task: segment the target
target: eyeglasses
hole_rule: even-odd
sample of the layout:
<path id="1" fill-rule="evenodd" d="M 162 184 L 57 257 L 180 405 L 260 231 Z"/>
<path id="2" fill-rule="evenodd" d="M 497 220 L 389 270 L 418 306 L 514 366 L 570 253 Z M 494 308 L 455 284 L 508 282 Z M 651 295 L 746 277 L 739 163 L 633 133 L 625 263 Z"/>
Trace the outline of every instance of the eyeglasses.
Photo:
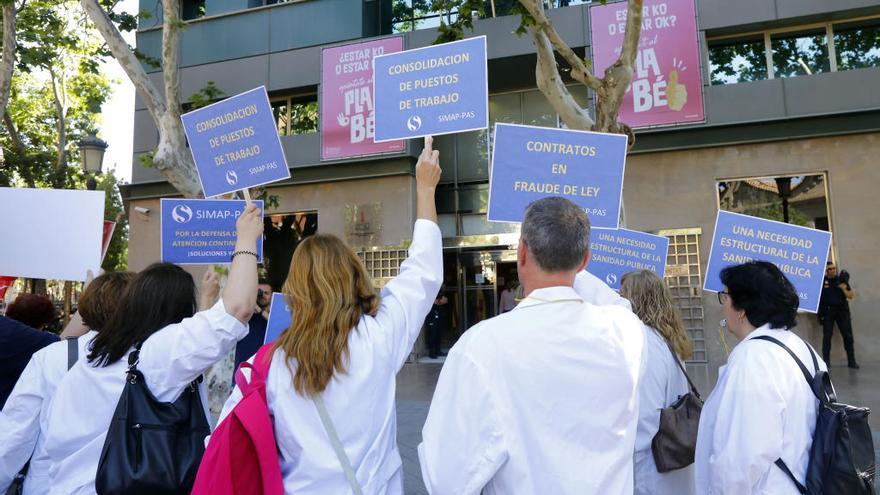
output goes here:
<path id="1" fill-rule="evenodd" d="M 717 293 L 718 300 L 720 304 L 724 305 L 729 298 L 729 292 L 723 291 Z"/>

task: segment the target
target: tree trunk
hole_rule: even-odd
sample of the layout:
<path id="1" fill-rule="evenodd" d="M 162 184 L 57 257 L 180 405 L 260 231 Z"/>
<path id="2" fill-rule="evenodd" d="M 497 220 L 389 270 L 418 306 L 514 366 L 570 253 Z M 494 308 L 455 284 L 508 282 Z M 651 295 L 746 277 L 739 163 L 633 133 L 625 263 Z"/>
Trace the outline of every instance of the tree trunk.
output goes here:
<path id="1" fill-rule="evenodd" d="M 2 6 L 3 28 L 3 35 L 2 58 L 0 61 L 0 115 L 4 115 L 8 104 L 15 59 L 16 46 L 16 11 L 14 1 L 10 1 Z"/>

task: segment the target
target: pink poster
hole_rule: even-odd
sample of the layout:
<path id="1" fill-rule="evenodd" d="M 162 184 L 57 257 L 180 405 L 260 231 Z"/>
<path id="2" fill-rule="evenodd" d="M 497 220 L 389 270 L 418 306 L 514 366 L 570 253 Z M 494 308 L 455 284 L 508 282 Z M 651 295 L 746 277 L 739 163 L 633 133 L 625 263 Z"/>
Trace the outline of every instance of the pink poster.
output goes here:
<path id="1" fill-rule="evenodd" d="M 645 0 L 643 6 L 643 20 L 638 55 L 631 85 L 626 94 L 620 110 L 619 120 L 634 128 L 661 125 L 700 122 L 705 119 L 704 114 L 701 73 L 694 0 Z M 602 78 L 605 69 L 616 61 L 620 53 L 625 31 L 628 1 L 592 6 L 590 10 L 593 60 L 597 75 Z"/>
<path id="2" fill-rule="evenodd" d="M 374 57 L 383 54 L 399 52 L 403 49 L 403 37 L 392 37 L 372 41 L 328 48 L 322 50 L 321 121 L 322 147 L 321 160 L 330 160 L 363 155 L 404 151 L 404 140 L 374 143 L 374 133 L 375 129 L 372 82 Z"/>

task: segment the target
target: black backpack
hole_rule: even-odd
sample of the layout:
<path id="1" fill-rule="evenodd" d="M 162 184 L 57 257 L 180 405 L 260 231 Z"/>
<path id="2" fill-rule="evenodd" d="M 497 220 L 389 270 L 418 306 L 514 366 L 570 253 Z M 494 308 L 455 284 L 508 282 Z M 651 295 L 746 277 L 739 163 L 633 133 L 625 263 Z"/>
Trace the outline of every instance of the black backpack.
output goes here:
<path id="1" fill-rule="evenodd" d="M 753 338 L 772 342 L 780 346 L 796 361 L 813 393 L 819 400 L 816 424 L 810 451 L 805 484 L 800 483 L 780 458 L 774 463 L 786 473 L 803 495 L 874 495 L 875 458 L 872 435 L 868 422 L 869 408 L 852 406 L 839 403 L 828 373 L 819 370 L 815 351 L 808 345 L 816 372 L 812 376 L 809 371 L 791 350 L 777 339 L 767 336 L 758 336 Z"/>
<path id="2" fill-rule="evenodd" d="M 129 355 L 126 383 L 111 421 L 101 455 L 96 475 L 95 490 L 98 495 L 163 495 L 190 493 L 200 462 L 205 450 L 204 439 L 211 433 L 199 393 L 200 376 L 189 385 L 174 402 L 160 402 L 150 391 L 145 383 L 143 374 L 137 369 L 141 343 Z"/>

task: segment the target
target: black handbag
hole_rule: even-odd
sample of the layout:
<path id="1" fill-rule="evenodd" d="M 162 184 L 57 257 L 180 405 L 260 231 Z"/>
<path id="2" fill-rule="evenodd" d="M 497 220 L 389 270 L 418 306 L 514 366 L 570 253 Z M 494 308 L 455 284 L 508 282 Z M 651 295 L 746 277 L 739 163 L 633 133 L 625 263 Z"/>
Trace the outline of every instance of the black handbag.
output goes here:
<path id="1" fill-rule="evenodd" d="M 187 493 L 191 491 L 200 462 L 205 450 L 204 440 L 211 432 L 198 390 L 202 377 L 193 381 L 174 402 L 161 402 L 149 391 L 142 374 L 137 368 L 141 343 L 129 355 L 126 383 L 111 421 L 98 466 L 96 477 L 96 492 L 101 495 L 153 495 Z"/>
<path id="2" fill-rule="evenodd" d="M 703 402 L 695 386 L 672 348 L 667 344 L 674 360 L 681 370 L 688 382 L 691 392 L 679 397 L 672 405 L 661 410 L 659 428 L 652 441 L 651 447 L 657 471 L 663 473 L 687 467 L 694 462 L 698 428 Z"/>
<path id="3" fill-rule="evenodd" d="M 5 492 L 5 495 L 23 495 L 24 491 L 23 489 L 24 485 L 24 481 L 26 477 L 29 467 L 29 460 L 15 477 L 14 477 L 12 482 Z"/>

